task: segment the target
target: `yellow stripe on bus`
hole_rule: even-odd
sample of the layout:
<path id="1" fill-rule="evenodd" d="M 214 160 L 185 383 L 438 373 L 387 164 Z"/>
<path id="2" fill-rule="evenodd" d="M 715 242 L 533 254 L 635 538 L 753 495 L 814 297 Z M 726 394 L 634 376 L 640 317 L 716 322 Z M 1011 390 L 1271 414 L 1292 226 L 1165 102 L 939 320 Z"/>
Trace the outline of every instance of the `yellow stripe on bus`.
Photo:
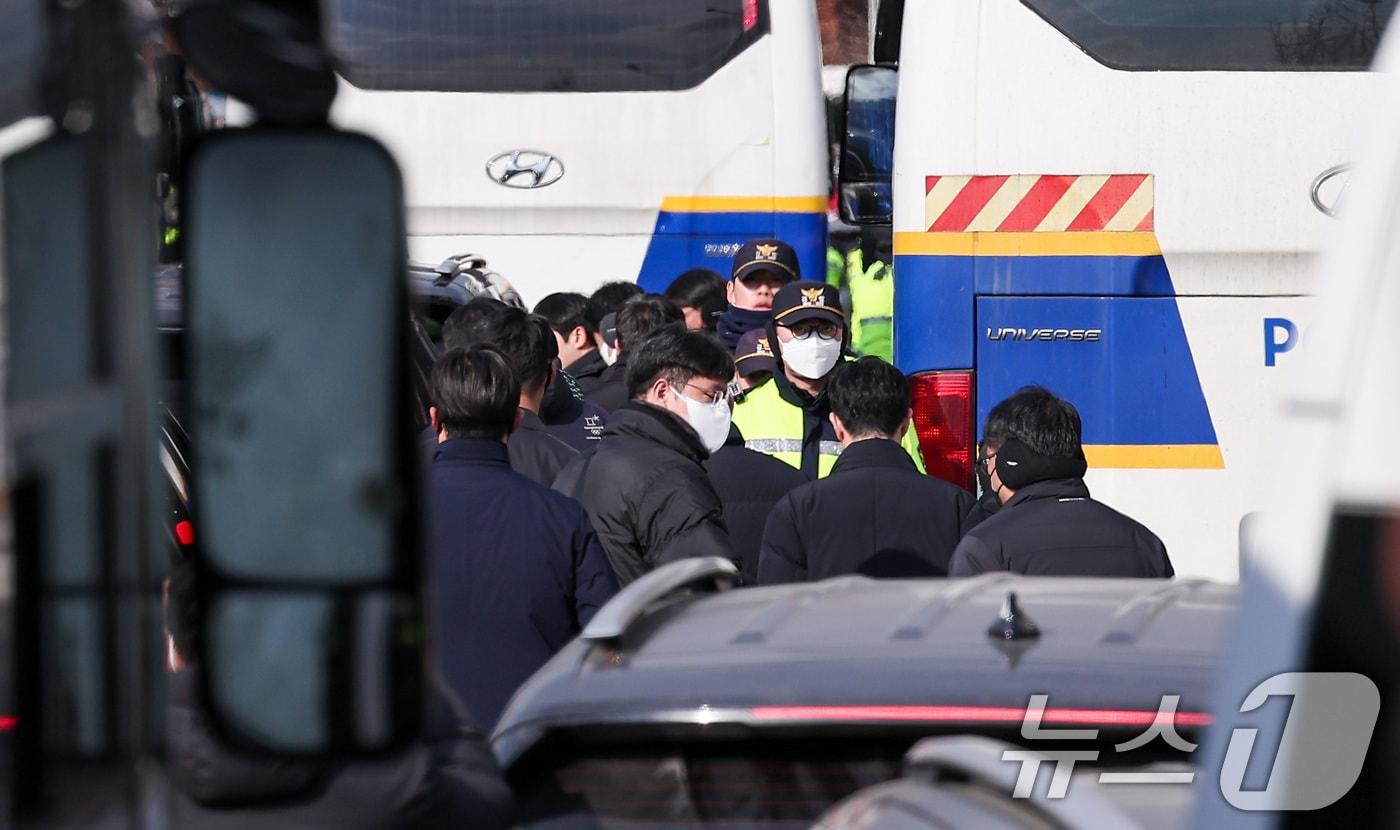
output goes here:
<path id="1" fill-rule="evenodd" d="M 894 234 L 894 254 L 899 255 L 996 256 L 1156 256 L 1162 253 L 1154 231 L 1139 232 L 901 232 Z"/>
<path id="2" fill-rule="evenodd" d="M 1090 469 L 1224 469 L 1223 457 L 1218 445 L 1083 445 Z"/>
<path id="3" fill-rule="evenodd" d="M 666 212 L 683 213 L 737 213 L 760 212 L 802 213 L 826 213 L 828 200 L 823 196 L 669 196 L 663 199 L 661 209 Z"/>

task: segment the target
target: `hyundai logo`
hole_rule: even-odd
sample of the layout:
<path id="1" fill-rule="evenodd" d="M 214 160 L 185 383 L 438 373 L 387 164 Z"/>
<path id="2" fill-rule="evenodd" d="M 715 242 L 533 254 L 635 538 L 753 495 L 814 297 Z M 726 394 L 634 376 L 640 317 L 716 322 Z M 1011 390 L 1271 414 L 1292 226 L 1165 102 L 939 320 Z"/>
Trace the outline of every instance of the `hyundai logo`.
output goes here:
<path id="1" fill-rule="evenodd" d="M 534 150 L 513 150 L 498 154 L 487 162 L 486 173 L 494 182 L 507 187 L 522 189 L 532 189 L 546 187 L 558 181 L 564 173 L 564 168 L 561 162 L 550 153 Z"/>

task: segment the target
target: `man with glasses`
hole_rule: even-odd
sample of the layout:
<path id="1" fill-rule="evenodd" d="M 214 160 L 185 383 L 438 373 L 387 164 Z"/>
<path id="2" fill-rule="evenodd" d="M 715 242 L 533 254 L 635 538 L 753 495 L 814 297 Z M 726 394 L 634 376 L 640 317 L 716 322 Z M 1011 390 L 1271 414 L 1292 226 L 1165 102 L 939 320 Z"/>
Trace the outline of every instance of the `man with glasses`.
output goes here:
<path id="1" fill-rule="evenodd" d="M 630 401 L 614 411 L 596 451 L 571 463 L 560 475 L 554 487 L 583 503 L 621 584 L 625 584 L 666 563 L 693 556 L 734 556 L 723 517 L 722 503 L 701 464 L 724 445 L 730 429 L 729 383 L 735 373 L 731 353 L 711 334 L 671 324 L 637 343 L 627 342 L 626 380 Z"/>
<path id="2" fill-rule="evenodd" d="M 1001 509 L 968 531 L 954 551 L 949 571 L 951 576 L 970 576 L 993 570 L 1033 575 L 1169 578 L 1175 574 L 1163 542 L 1145 526 L 1091 498 L 1083 479 L 1088 467 L 1081 443 L 1082 423 L 1075 407 L 1042 387 L 1025 387 L 991 409 L 984 430 L 985 439 L 981 462 Z"/>
<path id="3" fill-rule="evenodd" d="M 772 319 L 768 325 L 768 341 L 779 367 L 772 380 L 748 391 L 733 416 L 748 448 L 771 455 L 802 471 L 810 479 L 823 478 L 830 472 L 843 448 L 828 417 L 830 410 L 825 393 L 830 374 L 841 362 L 849 344 L 849 334 L 837 289 L 823 282 L 799 281 L 784 286 L 774 298 Z M 896 437 L 909 454 L 919 472 L 925 472 L 915 432 L 911 429 Z"/>

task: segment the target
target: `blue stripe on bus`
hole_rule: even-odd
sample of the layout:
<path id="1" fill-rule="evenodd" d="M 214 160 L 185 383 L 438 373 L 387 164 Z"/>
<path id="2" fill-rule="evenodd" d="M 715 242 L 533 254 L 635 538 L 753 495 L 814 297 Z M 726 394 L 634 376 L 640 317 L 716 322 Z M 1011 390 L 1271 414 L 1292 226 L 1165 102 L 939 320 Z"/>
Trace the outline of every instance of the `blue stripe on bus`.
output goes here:
<path id="1" fill-rule="evenodd" d="M 965 256 L 907 254 L 895 256 L 895 363 L 906 372 L 976 369 L 978 431 L 991 407 L 1023 385 L 1042 384 L 1073 402 L 1082 412 L 1085 444 L 1216 444 L 1216 437 L 1164 260 L 1159 256 Z M 987 329 L 1101 330 L 1099 342 L 988 339 Z"/>
<path id="2" fill-rule="evenodd" d="M 692 268 L 709 268 L 727 279 L 730 275 L 732 255 L 739 246 L 753 238 L 778 238 L 793 246 L 798 255 L 802 277 L 824 281 L 827 220 L 825 213 L 759 212 L 690 212 L 660 211 L 637 282 L 649 292 L 662 292 L 676 276 Z"/>
<path id="3" fill-rule="evenodd" d="M 1027 384 L 1042 385 L 1074 404 L 1081 412 L 1085 444 L 1123 444 L 1214 445 L 1216 436 L 1174 297 L 1119 297 L 978 297 L 976 313 L 976 383 L 979 428 L 993 405 Z M 1069 336 L 1098 336 L 1097 340 L 1018 340 L 1019 332 L 1034 333 L 1038 328 Z M 1006 335 L 994 341 L 989 332 Z"/>

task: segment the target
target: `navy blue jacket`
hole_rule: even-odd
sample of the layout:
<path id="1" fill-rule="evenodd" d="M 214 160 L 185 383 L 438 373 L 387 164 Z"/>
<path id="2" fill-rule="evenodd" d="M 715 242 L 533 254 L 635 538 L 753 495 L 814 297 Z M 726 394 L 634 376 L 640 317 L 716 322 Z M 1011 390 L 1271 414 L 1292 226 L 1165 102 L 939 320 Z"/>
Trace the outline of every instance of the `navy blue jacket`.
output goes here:
<path id="1" fill-rule="evenodd" d="M 973 500 L 969 493 L 951 484 L 919 473 L 907 451 L 894 440 L 875 438 L 853 442 L 842 451 L 828 477 L 802 485 L 777 502 L 765 526 L 757 573 L 759 585 L 814 580 L 849 574 L 883 577 L 947 576 L 951 556 L 964 531 Z"/>
<path id="2" fill-rule="evenodd" d="M 548 432 L 581 453 L 589 452 L 600 440 L 608 419 L 608 411 L 585 400 L 576 380 L 561 371 L 555 382 L 547 392 L 541 408 L 540 417 Z"/>
<path id="3" fill-rule="evenodd" d="M 465 704 L 474 721 L 488 734 L 517 687 L 576 635 L 600 607 L 617 591 L 617 582 L 586 515 L 578 503 L 511 470 L 505 444 L 483 439 L 450 439 L 438 446 L 429 475 L 427 495 L 429 574 L 435 600 L 433 622 L 444 679 Z"/>
<path id="4" fill-rule="evenodd" d="M 1145 526 L 1091 498 L 1083 479 L 1055 479 L 1028 484 L 1015 492 L 1002 508 L 969 531 L 955 550 L 949 571 L 951 576 L 971 576 L 992 570 L 1034 575 L 1166 578 L 1175 574 L 1163 542 Z"/>

